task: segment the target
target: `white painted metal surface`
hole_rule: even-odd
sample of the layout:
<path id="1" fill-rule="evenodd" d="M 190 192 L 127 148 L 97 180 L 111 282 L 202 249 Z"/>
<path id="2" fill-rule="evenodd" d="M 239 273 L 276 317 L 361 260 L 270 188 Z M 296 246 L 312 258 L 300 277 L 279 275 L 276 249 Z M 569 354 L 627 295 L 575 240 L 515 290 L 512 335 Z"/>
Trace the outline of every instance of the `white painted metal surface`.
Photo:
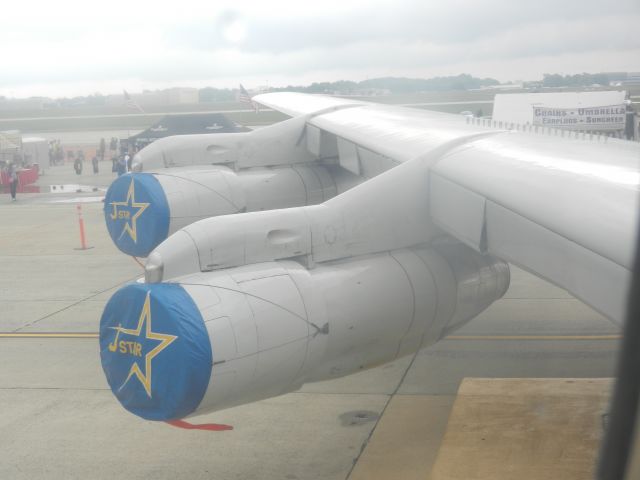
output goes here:
<path id="1" fill-rule="evenodd" d="M 293 256 L 305 256 L 313 263 L 407 247 L 432 240 L 444 231 L 481 251 L 492 251 L 562 286 L 611 318 L 621 321 L 635 235 L 635 215 L 639 176 L 640 146 L 629 142 L 610 140 L 606 142 L 495 130 L 466 123 L 458 118 L 444 115 L 444 122 L 435 121 L 443 115 L 415 112 L 400 116 L 399 109 L 365 106 L 336 111 L 314 117 L 312 121 L 357 142 L 358 146 L 406 162 L 317 207 L 304 209 L 305 215 L 297 214 L 294 230 L 304 238 L 312 237 L 310 248 L 292 249 Z M 197 225 L 198 251 L 216 251 L 225 266 L 284 258 L 284 251 L 265 248 L 271 227 L 275 228 L 295 213 L 284 211 L 264 217 L 226 218 L 206 220 Z M 496 250 L 498 227 L 510 229 L 520 217 L 542 231 L 535 236 L 541 243 Z M 249 248 L 232 258 L 224 255 L 225 245 L 236 244 L 250 230 L 255 251 Z M 531 258 L 534 252 L 545 251 L 556 243 L 541 238 L 546 232 L 561 238 L 562 253 L 550 249 L 549 258 Z M 178 247 L 167 244 L 158 247 L 167 273 L 174 271 L 171 251 Z M 497 221 L 497 208 L 487 206 L 488 198 L 497 207 L 517 215 Z M 596 274 L 574 276 L 576 265 Z M 493 228 L 487 229 L 487 211 L 495 218 Z M 584 255 L 570 256 L 580 249 L 586 249 Z M 360 127 L 373 135 L 367 136 L 358 133 Z M 182 264 L 177 274 L 188 273 Z M 200 267 L 217 263 L 200 261 Z M 248 224 L 262 225 L 256 230 Z M 579 260 L 586 255 L 593 260 Z"/>
<path id="2" fill-rule="evenodd" d="M 159 182 L 167 199 L 170 214 L 169 235 L 194 222 L 206 218 L 249 211 L 260 211 L 321 203 L 337 194 L 339 185 L 341 189 L 347 188 L 345 181 L 346 176 L 336 171 L 335 179 L 327 167 L 316 165 L 285 166 L 272 168 L 255 168 L 236 171 L 221 165 L 180 167 L 151 172 Z"/>
<path id="3" fill-rule="evenodd" d="M 142 149 L 134 158 L 134 170 L 139 171 L 155 170 L 161 168 L 182 167 L 200 165 L 222 164 L 230 166 L 235 169 L 311 162 L 315 159 L 299 141 L 303 133 L 306 122 L 306 117 L 298 117 L 250 132 L 197 135 L 181 135 L 162 138 Z"/>
<path id="4" fill-rule="evenodd" d="M 450 153 L 432 168 L 430 182 L 432 189 L 431 214 L 435 222 L 450 233 L 481 251 L 486 251 L 518 264 L 563 287 L 609 317 L 619 321 L 623 319 L 629 275 L 634 255 L 637 226 L 637 197 L 640 178 L 638 145 L 628 142 L 597 143 L 575 139 L 567 140 L 545 135 L 533 136 L 520 133 L 511 133 L 482 139 Z"/>
<path id="5" fill-rule="evenodd" d="M 313 95 L 290 92 L 279 92 L 254 96 L 252 100 L 260 104 L 294 117 L 315 113 L 334 108 L 341 108 L 347 105 L 362 105 L 366 102 L 344 98 L 331 97 L 323 95 Z"/>
<path id="6" fill-rule="evenodd" d="M 494 252 L 565 288 L 611 318 L 621 322 L 637 227 L 637 198 L 640 181 L 640 144 L 575 133 L 570 135 L 542 128 L 527 132 L 504 131 L 485 121 L 466 122 L 457 116 L 385 106 L 364 104 L 332 112 L 315 115 L 308 121 L 318 127 L 392 160 L 403 162 L 423 156 L 438 159 L 425 162 L 423 175 L 430 177 L 429 186 L 416 187 L 412 194 L 419 203 L 423 192 L 427 192 L 429 208 L 428 218 L 453 236 L 480 250 Z M 392 206 L 382 206 L 391 232 L 398 226 L 391 211 L 406 212 L 408 204 L 394 197 L 392 186 L 380 191 Z M 399 167 L 382 175 L 389 184 L 402 185 L 394 191 L 402 196 L 411 186 L 417 171 L 397 179 Z M 375 194 L 361 193 L 378 177 L 356 189 L 336 198 L 335 203 L 351 195 L 350 205 L 360 201 L 366 205 Z M 348 224 L 379 224 L 370 218 L 378 209 L 357 208 L 368 220 L 350 218 Z M 501 249 L 496 249 L 500 239 L 514 239 L 516 233 L 522 233 L 523 221 L 538 233 L 534 236 L 525 236 L 507 243 L 500 241 Z M 374 251 L 376 241 L 360 237 L 348 240 Z M 377 239 L 391 234 L 370 228 L 367 232 Z M 490 213 L 494 219 L 494 228 L 489 228 L 485 217 Z M 504 214 L 498 222 L 498 206 Z M 278 100 L 268 99 L 274 109 Z M 504 234 L 498 237 L 499 225 Z"/>
<path id="7" fill-rule="evenodd" d="M 208 389 L 195 415 L 292 391 L 306 382 L 339 377 L 406 355 L 434 342 L 466 322 L 504 294 L 509 284 L 509 271 L 506 264 L 491 257 L 481 255 L 462 245 L 435 248 L 419 248 L 332 262 L 310 270 L 292 261 L 263 263 L 208 273 L 201 273 L 176 279 L 192 297 L 203 315 L 214 353 L 214 364 Z"/>
<path id="8" fill-rule="evenodd" d="M 631 142 L 497 129 L 486 123 L 443 114 L 358 103 L 344 105 L 331 99 L 266 94 L 255 99 L 276 109 L 281 98 L 284 111 L 305 114 L 274 129 L 257 143 L 248 140 L 236 153 L 221 153 L 239 164 L 261 163 L 259 154 L 246 154 L 262 142 L 273 159 L 279 144 L 293 163 L 307 155 L 336 169 L 373 177 L 318 205 L 221 216 L 198 221 L 176 232 L 152 252 L 146 266 L 146 281 L 177 283 L 185 287 L 203 317 L 214 352 L 218 352 L 207 391 L 196 413 L 240 404 L 290 391 L 304 382 L 344 375 L 399 357 L 435 341 L 477 315 L 507 290 L 509 275 L 506 259 L 564 288 L 614 320 L 622 321 L 637 227 L 637 197 L 640 186 L 640 145 Z M 294 98 L 303 100 L 299 112 L 291 107 Z"/>
<path id="9" fill-rule="evenodd" d="M 321 205 L 211 218 L 197 222 L 185 228 L 184 235 L 170 237 L 154 250 L 153 275 L 149 279 L 159 280 L 155 273 L 161 268 L 164 280 L 194 272 L 193 266 L 198 263 L 200 272 L 254 263 L 300 256 L 308 265 L 348 257 L 386 251 L 427 243 L 444 232 L 430 221 L 427 174 L 430 165 L 439 160 L 443 154 L 458 145 L 478 137 L 470 137 L 446 144 L 439 149 L 390 170 L 329 200 Z M 199 252 L 199 262 L 185 262 L 181 252 L 186 249 Z M 274 242 L 278 231 L 277 238 L 286 238 L 286 241 Z"/>

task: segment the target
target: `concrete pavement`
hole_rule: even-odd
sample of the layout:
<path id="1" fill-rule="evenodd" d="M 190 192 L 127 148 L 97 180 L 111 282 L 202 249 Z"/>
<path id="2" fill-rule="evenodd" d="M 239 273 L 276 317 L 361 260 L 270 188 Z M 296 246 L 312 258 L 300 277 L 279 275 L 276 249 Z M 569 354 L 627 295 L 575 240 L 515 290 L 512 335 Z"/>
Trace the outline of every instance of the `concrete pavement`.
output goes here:
<path id="1" fill-rule="evenodd" d="M 232 424 L 233 432 L 187 431 L 138 419 L 121 408 L 109 390 L 101 370 L 96 339 L 47 337 L 0 338 L 0 478 L 95 478 L 338 479 L 382 478 L 428 478 L 458 385 L 463 377 L 611 377 L 617 352 L 617 327 L 564 292 L 514 267 L 511 287 L 507 295 L 449 339 L 410 357 L 342 379 L 305 385 L 299 392 L 205 416 L 196 421 Z M 18 195 L 18 202 L 10 203 L 8 195 L 0 195 L 0 306 L 0 332 L 96 332 L 103 306 L 115 289 L 143 274 L 140 265 L 114 248 L 104 226 L 99 192 L 48 193 Z M 39 183 L 106 187 L 113 177 L 109 169 L 96 176 L 87 173 L 78 181 L 70 166 L 50 168 Z M 80 250 L 75 200 L 84 198 L 83 210 L 90 250 Z M 66 199 L 72 203 L 53 203 Z"/>

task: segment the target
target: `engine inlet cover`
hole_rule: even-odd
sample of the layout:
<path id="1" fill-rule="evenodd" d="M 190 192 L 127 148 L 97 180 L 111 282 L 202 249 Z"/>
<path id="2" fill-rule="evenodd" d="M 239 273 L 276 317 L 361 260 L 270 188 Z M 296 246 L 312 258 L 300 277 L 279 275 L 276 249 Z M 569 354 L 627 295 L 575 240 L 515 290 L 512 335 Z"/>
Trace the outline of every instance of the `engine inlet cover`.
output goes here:
<path id="1" fill-rule="evenodd" d="M 169 229 L 170 211 L 166 196 L 162 187 L 154 175 L 145 173 L 134 173 L 123 175 L 113 182 L 107 191 L 104 202 L 104 214 L 108 231 L 113 241 L 120 250 L 127 254 L 135 256 L 145 256 L 167 237 Z"/>
<path id="2" fill-rule="evenodd" d="M 111 390 L 125 408 L 136 415 L 149 420 L 169 420 L 183 418 L 197 408 L 207 389 L 212 369 L 212 353 L 210 340 L 202 317 L 192 298 L 181 286 L 174 284 L 130 284 L 116 292 L 106 306 L 100 322 L 100 341 L 101 363 Z"/>

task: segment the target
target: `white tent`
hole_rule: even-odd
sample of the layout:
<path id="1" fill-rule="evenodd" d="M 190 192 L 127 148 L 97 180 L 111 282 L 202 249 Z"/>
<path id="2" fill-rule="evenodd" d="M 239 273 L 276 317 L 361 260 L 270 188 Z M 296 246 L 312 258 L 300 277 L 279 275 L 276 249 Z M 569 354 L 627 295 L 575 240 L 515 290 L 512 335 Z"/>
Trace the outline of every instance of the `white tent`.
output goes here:
<path id="1" fill-rule="evenodd" d="M 49 149 L 48 142 L 45 138 L 37 137 L 22 137 L 22 153 L 25 165 L 38 164 L 40 174 L 44 172 L 45 168 L 49 166 Z"/>

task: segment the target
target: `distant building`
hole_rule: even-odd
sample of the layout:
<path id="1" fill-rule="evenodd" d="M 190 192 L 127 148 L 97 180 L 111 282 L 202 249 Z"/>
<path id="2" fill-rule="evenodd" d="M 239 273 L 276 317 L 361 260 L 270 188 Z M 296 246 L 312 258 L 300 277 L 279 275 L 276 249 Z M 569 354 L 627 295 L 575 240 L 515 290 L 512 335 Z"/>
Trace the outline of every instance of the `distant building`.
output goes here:
<path id="1" fill-rule="evenodd" d="M 610 84 L 612 86 L 636 86 L 640 85 L 640 72 L 627 72 L 623 78 L 619 78 L 611 81 Z"/>
<path id="2" fill-rule="evenodd" d="M 195 104 L 199 103 L 199 99 L 198 88 L 178 87 L 164 90 L 152 91 L 146 91 L 142 93 L 130 93 L 131 99 L 138 105 L 143 108 L 148 107 L 171 105 L 178 105 Z M 124 106 L 126 103 L 123 93 L 122 95 L 111 95 L 107 97 L 106 104 L 113 107 Z"/>
<path id="3" fill-rule="evenodd" d="M 168 105 L 187 104 L 195 104 L 199 103 L 199 98 L 198 89 L 194 88 L 172 88 L 162 92 L 165 93 Z"/>
<path id="4" fill-rule="evenodd" d="M 343 92 L 337 91 L 332 93 L 335 95 L 346 96 L 358 96 L 369 97 L 384 96 L 392 94 L 389 89 L 377 88 L 359 88 L 347 92 Z"/>
<path id="5" fill-rule="evenodd" d="M 34 110 L 42 110 L 51 103 L 51 99 L 43 97 L 32 97 L 30 98 L 22 98 L 18 99 L 14 98 L 4 98 L 0 99 L 0 110 L 4 111 L 11 110 L 21 111 Z"/>
<path id="6" fill-rule="evenodd" d="M 521 90 L 525 88 L 524 83 L 520 82 L 521 83 L 510 83 L 494 85 L 488 85 L 482 86 L 477 89 L 472 90 L 501 90 L 505 91 L 512 90 Z"/>
<path id="7" fill-rule="evenodd" d="M 523 88 L 526 89 L 535 90 L 539 90 L 543 88 L 543 82 L 540 80 L 536 81 L 529 81 L 523 82 Z"/>

